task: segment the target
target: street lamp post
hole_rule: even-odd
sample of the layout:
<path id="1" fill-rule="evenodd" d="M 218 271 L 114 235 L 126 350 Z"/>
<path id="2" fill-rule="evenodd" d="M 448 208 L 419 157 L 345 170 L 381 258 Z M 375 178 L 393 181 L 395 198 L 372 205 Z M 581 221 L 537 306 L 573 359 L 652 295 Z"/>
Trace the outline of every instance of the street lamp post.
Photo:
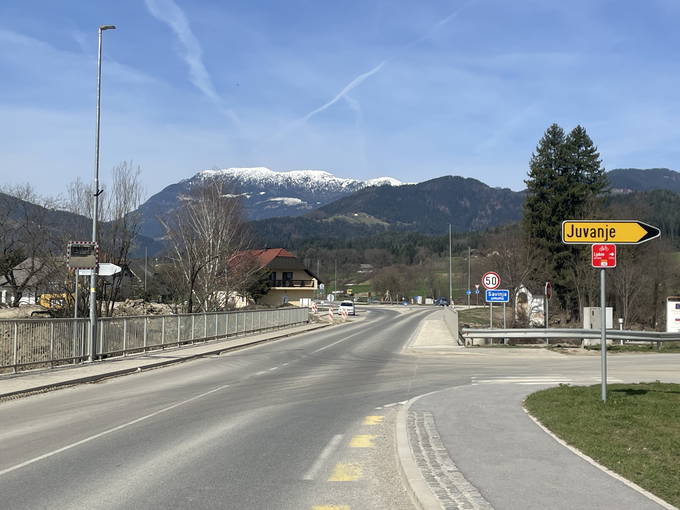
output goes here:
<path id="1" fill-rule="evenodd" d="M 453 302 L 452 295 L 452 250 L 451 243 L 452 245 L 451 230 L 451 224 L 449 224 L 449 304 L 451 307 Z"/>
<path id="2" fill-rule="evenodd" d="M 470 291 L 471 293 L 470 286 L 470 259 L 471 251 L 469 246 L 468 248 L 468 284 L 467 288 L 468 304 L 468 310 L 470 307 Z"/>
<path id="3" fill-rule="evenodd" d="M 117 28 L 112 25 L 103 25 L 99 27 L 98 66 L 97 95 L 96 122 L 95 149 L 95 163 L 93 193 L 94 197 L 93 204 L 93 215 L 92 242 L 97 243 L 98 202 L 98 198 L 100 194 L 98 179 L 99 167 L 99 146 L 100 124 L 100 103 L 101 81 L 102 32 L 105 30 Z M 98 266 L 91 272 L 90 303 L 90 350 L 88 359 L 91 363 L 95 358 L 97 333 L 96 314 L 96 287 Z"/>

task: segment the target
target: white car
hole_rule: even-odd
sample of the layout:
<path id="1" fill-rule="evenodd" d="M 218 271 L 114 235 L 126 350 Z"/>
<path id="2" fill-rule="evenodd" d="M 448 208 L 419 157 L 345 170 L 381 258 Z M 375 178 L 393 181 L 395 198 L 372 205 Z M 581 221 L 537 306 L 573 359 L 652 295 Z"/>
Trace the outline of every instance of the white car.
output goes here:
<path id="1" fill-rule="evenodd" d="M 350 301 L 342 301 L 339 306 L 339 311 L 341 314 L 343 310 L 347 310 L 347 313 L 354 316 L 355 314 L 355 307 L 354 302 Z"/>

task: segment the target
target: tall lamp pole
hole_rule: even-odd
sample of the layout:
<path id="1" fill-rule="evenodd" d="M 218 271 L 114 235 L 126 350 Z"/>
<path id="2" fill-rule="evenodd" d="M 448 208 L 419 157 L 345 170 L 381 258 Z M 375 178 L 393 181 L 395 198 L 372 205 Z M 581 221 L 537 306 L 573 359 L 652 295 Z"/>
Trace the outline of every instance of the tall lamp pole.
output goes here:
<path id="1" fill-rule="evenodd" d="M 99 146 L 100 124 L 100 102 L 101 80 L 102 33 L 104 30 L 115 29 L 116 27 L 112 25 L 103 25 L 99 27 L 98 66 L 97 95 L 96 122 L 95 151 L 95 163 L 93 193 L 94 197 L 93 204 L 93 215 L 92 242 L 97 243 L 98 202 L 98 198 L 100 194 L 98 178 L 99 168 Z M 90 349 L 88 359 L 91 363 L 95 358 L 97 333 L 96 312 L 96 287 L 98 266 L 92 272 L 91 276 L 90 299 Z"/>
<path id="2" fill-rule="evenodd" d="M 467 288 L 468 304 L 468 309 L 470 309 L 470 261 L 471 251 L 469 246 L 468 249 L 468 284 Z"/>
<path id="3" fill-rule="evenodd" d="M 453 302 L 452 295 L 452 249 L 451 245 L 452 241 L 451 236 L 451 224 L 449 224 L 449 304 L 451 307 Z"/>

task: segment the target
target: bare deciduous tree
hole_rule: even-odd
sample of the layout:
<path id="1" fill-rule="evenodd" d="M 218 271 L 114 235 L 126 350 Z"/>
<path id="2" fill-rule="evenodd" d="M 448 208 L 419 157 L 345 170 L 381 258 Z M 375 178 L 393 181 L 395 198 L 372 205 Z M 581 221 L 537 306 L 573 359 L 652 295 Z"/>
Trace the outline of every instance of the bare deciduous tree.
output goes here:
<path id="1" fill-rule="evenodd" d="M 245 223 L 241 197 L 232 190 L 228 190 L 220 180 L 211 180 L 203 183 L 195 188 L 190 195 L 181 197 L 182 205 L 168 221 L 162 221 L 167 236 L 171 257 L 182 272 L 187 300 L 187 312 L 191 313 L 197 310 L 211 311 L 219 308 L 223 302 L 219 297 L 221 293 L 239 287 L 239 283 L 233 279 L 249 277 L 248 272 L 234 271 L 234 260 L 239 252 L 246 250 L 250 244 L 250 239 Z"/>
<path id="2" fill-rule="evenodd" d="M 30 183 L 14 186 L 6 186 L 0 190 L 0 275 L 13 294 L 12 306 L 18 306 L 28 289 L 35 289 L 41 285 L 47 285 L 48 263 L 55 251 L 56 243 L 54 210 L 57 203 L 52 199 L 38 195 Z"/>

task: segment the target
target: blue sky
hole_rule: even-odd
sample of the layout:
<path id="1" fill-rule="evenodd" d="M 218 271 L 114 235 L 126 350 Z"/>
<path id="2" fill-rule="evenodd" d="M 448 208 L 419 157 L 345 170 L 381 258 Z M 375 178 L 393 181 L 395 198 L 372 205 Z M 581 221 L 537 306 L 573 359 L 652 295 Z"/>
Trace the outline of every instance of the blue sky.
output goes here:
<path id="1" fill-rule="evenodd" d="M 0 10 L 0 184 L 31 182 L 41 194 L 57 195 L 76 179 L 93 182 L 98 26 L 113 23 L 118 28 L 103 33 L 100 179 L 107 182 L 111 168 L 126 159 L 140 166 L 148 195 L 207 168 L 265 166 L 276 171 L 312 169 L 329 171 L 339 177 L 364 179 L 387 176 L 411 183 L 446 175 L 472 176 L 492 186 L 523 190 L 531 154 L 546 129 L 555 122 L 568 131 L 580 123 L 599 148 L 606 169 L 667 167 L 679 171 L 680 3 L 675 0 L 619 1 L 588 0 L 556 1 L 522 0 L 316 1 L 119 0 L 112 2 L 85 0 L 2 0 Z"/>

